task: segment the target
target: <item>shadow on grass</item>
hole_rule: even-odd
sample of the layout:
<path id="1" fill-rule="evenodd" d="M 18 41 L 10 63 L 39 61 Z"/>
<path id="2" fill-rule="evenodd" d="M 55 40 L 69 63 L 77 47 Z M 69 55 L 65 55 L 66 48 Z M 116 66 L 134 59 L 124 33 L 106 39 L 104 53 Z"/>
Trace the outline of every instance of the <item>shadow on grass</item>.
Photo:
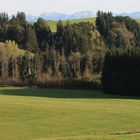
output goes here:
<path id="1" fill-rule="evenodd" d="M 40 97 L 57 98 L 80 98 L 78 99 L 86 98 L 84 99 L 88 98 L 103 99 L 135 99 L 139 100 L 140 98 L 140 97 L 123 96 L 112 95 L 106 94 L 104 92 L 97 90 L 88 90 L 72 89 L 53 89 L 37 88 L 11 88 L 7 87 L 9 88 L 0 88 L 0 95 L 4 95 L 17 96 L 27 96 Z"/>

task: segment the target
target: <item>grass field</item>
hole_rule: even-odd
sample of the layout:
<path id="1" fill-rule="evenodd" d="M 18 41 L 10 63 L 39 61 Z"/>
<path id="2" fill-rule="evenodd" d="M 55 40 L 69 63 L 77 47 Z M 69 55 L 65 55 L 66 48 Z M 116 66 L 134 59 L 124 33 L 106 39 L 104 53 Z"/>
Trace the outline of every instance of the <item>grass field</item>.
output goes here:
<path id="1" fill-rule="evenodd" d="M 53 89 L 40 89 L 32 88 L 34 89 L 22 88 L 0 88 L 0 140 L 140 140 L 140 103 L 139 99 L 135 98 L 124 97 L 107 95 L 101 91 L 83 90 L 75 90 Z"/>

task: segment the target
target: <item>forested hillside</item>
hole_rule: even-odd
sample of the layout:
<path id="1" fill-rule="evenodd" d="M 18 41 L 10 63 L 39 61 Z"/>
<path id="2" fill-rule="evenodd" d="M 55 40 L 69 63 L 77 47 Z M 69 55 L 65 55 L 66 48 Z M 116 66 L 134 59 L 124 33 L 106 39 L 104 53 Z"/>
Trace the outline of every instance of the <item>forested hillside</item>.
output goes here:
<path id="1" fill-rule="evenodd" d="M 135 48 L 139 49 L 140 45 L 140 24 L 133 19 L 126 17 L 117 16 L 113 18 L 112 13 L 104 13 L 99 11 L 97 14 L 96 23 L 86 22 L 80 22 L 71 24 L 68 20 L 64 25 L 61 20 L 57 24 L 57 32 L 52 32 L 46 21 L 40 17 L 35 23 L 31 24 L 26 21 L 26 15 L 21 12 L 9 19 L 7 13 L 0 13 L 0 41 L 5 43 L 0 43 L 0 74 L 1 84 L 30 85 L 57 86 L 67 86 L 74 87 L 78 86 L 95 87 L 99 87 L 102 75 L 102 70 L 106 54 L 113 49 L 120 48 L 120 52 L 125 49 Z M 5 74 L 1 74 L 4 70 Z M 75 84 L 71 81 L 75 80 Z M 9 49 L 4 49 L 7 47 Z M 93 85 L 90 83 L 94 83 Z"/>

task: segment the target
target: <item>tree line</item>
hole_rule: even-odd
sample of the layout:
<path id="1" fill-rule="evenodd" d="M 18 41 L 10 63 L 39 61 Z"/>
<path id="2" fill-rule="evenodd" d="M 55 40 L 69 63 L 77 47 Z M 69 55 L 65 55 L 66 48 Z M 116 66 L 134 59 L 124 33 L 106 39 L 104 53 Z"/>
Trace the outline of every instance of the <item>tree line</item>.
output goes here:
<path id="1" fill-rule="evenodd" d="M 66 85 L 84 87 L 85 84 L 88 87 L 96 87 L 103 86 L 104 82 L 103 81 L 101 85 L 102 74 L 104 75 L 105 66 L 107 63 L 108 59 L 106 59 L 109 52 L 118 47 L 118 51 L 126 53 L 129 55 L 128 51 L 124 51 L 125 49 L 131 50 L 135 50 L 140 47 L 140 25 L 134 20 L 128 17 L 123 17 L 119 16 L 115 17 L 110 12 L 106 13 L 98 11 L 96 20 L 95 24 L 89 22 L 85 22 L 70 24 L 68 20 L 64 25 L 62 21 L 58 21 L 57 26 L 57 32 L 51 32 L 51 30 L 47 23 L 44 19 L 40 18 L 34 23 L 29 23 L 26 19 L 26 15 L 22 12 L 18 12 L 16 16 L 12 16 L 10 19 L 6 13 L 0 13 L 0 42 L 4 42 L 0 44 L 1 51 L 0 56 L 1 59 L 0 64 L 0 80 L 1 84 L 7 84 L 11 85 L 13 83 L 16 85 L 26 85 L 61 86 L 66 86 Z M 111 66 L 106 69 L 109 70 L 114 66 Z M 121 57 L 117 52 L 117 57 Z M 12 51 L 14 47 L 16 50 Z M 116 63 L 116 65 L 120 63 Z"/>

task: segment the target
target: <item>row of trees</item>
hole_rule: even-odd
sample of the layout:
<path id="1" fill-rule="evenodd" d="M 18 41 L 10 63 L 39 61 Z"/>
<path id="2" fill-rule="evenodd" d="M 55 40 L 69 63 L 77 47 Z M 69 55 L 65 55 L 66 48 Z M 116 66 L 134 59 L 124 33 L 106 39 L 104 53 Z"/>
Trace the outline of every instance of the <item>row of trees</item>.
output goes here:
<path id="1" fill-rule="evenodd" d="M 33 53 L 18 48 L 18 45 L 13 41 L 6 41 L 5 43 L 1 43 L 0 46 L 0 83 L 3 85 L 34 85 L 51 86 L 49 85 L 53 84 L 56 86 L 64 86 L 64 81 L 67 80 L 73 80 L 92 81 L 94 76 L 97 81 L 99 77 L 100 79 L 100 73 L 102 68 L 103 58 L 105 53 L 105 49 L 100 49 L 100 52 L 98 52 L 98 59 L 95 53 L 89 52 L 86 54 L 82 55 L 82 54 L 78 52 L 74 53 L 74 52 L 70 55 L 66 57 L 65 55 L 60 53 L 53 48 L 48 49 L 43 52 L 37 53 Z M 97 50 L 99 49 L 95 48 L 92 50 L 99 51 Z"/>
<path id="2" fill-rule="evenodd" d="M 88 22 L 84 22 L 72 24 L 68 23 L 64 24 L 60 20 L 57 25 L 57 31 L 54 33 L 52 32 L 44 19 L 40 18 L 34 23 L 28 23 L 26 20 L 26 15 L 23 13 L 18 13 L 10 19 L 8 18 L 7 14 L 3 13 L 0 14 L 0 41 L 5 43 L 0 43 L 0 80 L 1 84 L 11 84 L 13 83 L 22 85 L 24 84 L 49 85 L 52 83 L 56 86 L 62 86 L 64 80 L 69 80 L 88 81 L 100 84 L 99 83 L 103 72 L 102 82 L 105 90 L 106 91 L 112 90 L 114 92 L 118 88 L 119 93 L 118 83 L 123 82 L 122 87 L 124 87 L 124 82 L 122 78 L 122 73 L 115 71 L 119 67 L 119 63 L 123 65 L 120 67 L 119 71 L 125 71 L 129 72 L 129 69 L 123 68 L 131 58 L 134 59 L 130 63 L 132 68 L 136 60 L 129 56 L 130 55 L 139 56 L 133 53 L 135 50 L 135 53 L 140 46 L 140 25 L 134 20 L 128 17 L 113 17 L 111 13 L 104 13 L 99 11 L 97 14 L 96 25 Z M 117 74 L 120 80 L 115 82 L 114 78 L 115 78 Z M 110 78 L 110 82 L 105 81 Z M 129 53 L 131 49 L 133 54 Z M 85 83 L 80 86 L 84 87 Z M 129 82 L 126 87 L 130 86 Z M 7 41 L 5 40 L 15 40 L 13 41 Z M 136 66 L 135 70 L 138 68 Z"/>
<path id="3" fill-rule="evenodd" d="M 31 81 L 35 83 L 42 84 L 48 83 L 48 81 L 52 81 L 58 83 L 58 81 L 63 81 L 68 79 L 81 80 L 92 81 L 94 77 L 98 80 L 100 78 L 104 57 L 106 50 L 106 46 L 94 24 L 87 22 L 86 23 L 70 24 L 68 21 L 65 25 L 60 21 L 58 22 L 57 27 L 57 32 L 52 33 L 47 23 L 44 19 L 40 18 L 34 23 L 27 23 L 25 14 L 21 12 L 9 19 L 8 18 L 7 14 L 3 13 L 0 14 L 0 41 L 4 42 L 7 40 L 14 40 L 18 45 L 19 49 L 25 50 L 27 53 L 21 57 L 16 57 L 16 61 L 8 62 L 14 60 L 9 57 L 7 62 L 6 67 L 8 66 L 10 62 L 11 67 L 16 65 L 12 63 L 17 63 L 19 76 L 15 78 L 17 82 L 15 83 L 27 83 L 27 81 Z M 30 61 L 30 55 L 26 55 L 30 52 L 34 55 Z M 13 67 L 11 70 L 8 68 L 4 70 L 12 71 Z M 5 84 L 4 80 L 0 82 Z M 3 57 L 3 52 L 0 57 Z M 8 78 L 3 78 L 7 80 L 9 78 L 6 76 Z M 12 46 L 8 48 L 12 48 L 13 44 Z M 9 53 L 9 50 L 6 51 Z"/>
<path id="4" fill-rule="evenodd" d="M 16 16 L 12 16 L 12 17 L 13 18 L 9 19 L 7 14 L 5 13 L 1 13 L 0 16 L 0 40 L 1 42 L 5 42 L 7 40 L 14 40 L 19 46 L 22 49 L 28 50 L 35 53 L 35 52 L 39 51 L 39 48 L 41 51 L 41 43 L 45 40 L 47 40 L 49 43 L 49 37 L 51 33 L 50 29 L 47 25 L 45 20 L 41 19 L 38 19 L 38 21 L 32 25 L 32 24 L 27 22 L 26 19 L 26 15 L 22 12 L 18 12 Z"/>
<path id="5" fill-rule="evenodd" d="M 93 24 L 89 23 L 69 24 L 69 21 L 65 26 L 60 20 L 57 25 L 57 31 L 56 33 L 52 33 L 47 23 L 44 19 L 40 18 L 34 23 L 28 23 L 26 20 L 26 16 L 25 14 L 21 12 L 22 13 L 18 12 L 16 16 L 14 16 L 10 19 L 8 19 L 8 15 L 5 13 L 1 13 L 0 16 L 0 40 L 1 42 L 5 42 L 7 40 L 14 40 L 19 46 L 19 48 L 30 51 L 34 53 L 38 53 L 40 51 L 45 51 L 45 49 L 47 49 L 51 47 L 55 48 L 57 50 L 62 54 L 64 51 L 65 55 L 70 55 L 72 51 L 73 52 L 77 52 L 78 50 L 81 54 L 85 53 L 92 47 L 93 43 L 92 33 L 95 29 L 95 27 Z"/>

